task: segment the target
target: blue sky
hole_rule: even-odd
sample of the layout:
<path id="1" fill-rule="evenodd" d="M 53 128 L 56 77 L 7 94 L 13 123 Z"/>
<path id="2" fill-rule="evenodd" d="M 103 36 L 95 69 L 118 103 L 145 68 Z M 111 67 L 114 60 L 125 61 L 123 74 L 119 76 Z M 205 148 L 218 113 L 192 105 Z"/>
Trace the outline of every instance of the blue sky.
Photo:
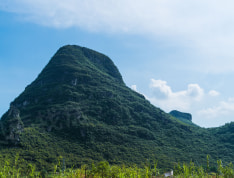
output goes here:
<path id="1" fill-rule="evenodd" d="M 60 46 L 71 44 L 75 44 L 93 49 L 108 55 L 114 62 L 120 71 L 127 86 L 143 94 L 151 103 L 167 112 L 175 109 L 193 114 L 193 122 L 203 127 L 215 127 L 223 125 L 228 122 L 234 121 L 234 85 L 232 81 L 234 77 L 234 14 L 232 8 L 234 4 L 231 0 L 220 1 L 202 0 L 195 1 L 191 0 L 148 0 L 144 1 L 136 0 L 99 0 L 68 0 L 64 1 L 54 0 L 47 1 L 43 0 L 5 0 L 0 2 L 0 97 L 0 115 L 7 111 L 10 103 L 17 96 L 34 80 Z"/>

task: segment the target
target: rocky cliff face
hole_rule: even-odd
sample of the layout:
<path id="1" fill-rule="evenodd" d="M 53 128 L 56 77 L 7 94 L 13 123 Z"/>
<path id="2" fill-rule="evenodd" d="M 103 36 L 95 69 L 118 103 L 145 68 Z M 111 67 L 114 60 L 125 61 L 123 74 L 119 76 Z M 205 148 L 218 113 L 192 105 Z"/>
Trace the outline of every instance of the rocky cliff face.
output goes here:
<path id="1" fill-rule="evenodd" d="M 14 106 L 12 104 L 9 110 L 2 119 L 1 123 L 0 124 L 1 131 L 4 138 L 6 140 L 12 143 L 16 144 L 20 142 L 20 135 L 23 131 L 24 127 L 24 125 L 22 121 L 20 115 L 20 111 Z"/>
<path id="2" fill-rule="evenodd" d="M 189 121 L 192 121 L 192 115 L 190 113 L 186 113 L 175 110 L 174 110 L 169 113 L 169 114 L 177 118 L 181 118 Z"/>
<path id="3" fill-rule="evenodd" d="M 169 114 L 174 117 L 181 121 L 182 122 L 189 125 L 196 126 L 198 126 L 192 122 L 192 115 L 190 113 L 186 113 L 175 110 L 174 110 L 169 113 Z"/>

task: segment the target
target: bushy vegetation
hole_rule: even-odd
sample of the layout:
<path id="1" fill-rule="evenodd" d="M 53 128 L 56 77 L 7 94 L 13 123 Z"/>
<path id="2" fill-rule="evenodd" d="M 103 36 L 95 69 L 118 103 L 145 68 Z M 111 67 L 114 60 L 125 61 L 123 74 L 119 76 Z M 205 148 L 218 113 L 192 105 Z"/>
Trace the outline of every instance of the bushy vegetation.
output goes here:
<path id="1" fill-rule="evenodd" d="M 16 155 L 14 162 L 5 161 L 5 164 L 1 165 L 0 170 L 0 177 L 30 177 L 42 177 L 40 178 L 46 177 L 57 178 L 55 177 L 84 178 L 149 178 L 164 177 L 165 169 L 158 169 L 156 160 L 152 165 L 148 162 L 142 164 L 140 168 L 136 165 L 127 166 L 122 164 L 123 165 L 111 165 L 106 161 L 101 161 L 95 164 L 93 163 L 89 165 L 85 164 L 82 165 L 78 168 L 70 167 L 66 167 L 66 163 L 64 158 L 58 156 L 57 164 L 53 166 L 53 170 L 49 171 L 45 169 L 38 170 L 35 165 L 29 164 L 23 164 L 25 160 L 19 160 L 19 155 Z M 224 178 L 230 178 L 234 177 L 234 170 L 233 165 L 234 164 L 230 163 L 225 166 L 223 165 L 221 160 L 217 160 L 217 166 L 211 170 L 209 163 L 209 156 L 207 156 L 207 163 L 206 167 L 196 166 L 194 162 L 179 164 L 181 163 L 175 163 L 174 168 L 173 177 L 180 178 L 187 178 L 191 177 L 196 178 L 207 178 L 211 177 Z"/>

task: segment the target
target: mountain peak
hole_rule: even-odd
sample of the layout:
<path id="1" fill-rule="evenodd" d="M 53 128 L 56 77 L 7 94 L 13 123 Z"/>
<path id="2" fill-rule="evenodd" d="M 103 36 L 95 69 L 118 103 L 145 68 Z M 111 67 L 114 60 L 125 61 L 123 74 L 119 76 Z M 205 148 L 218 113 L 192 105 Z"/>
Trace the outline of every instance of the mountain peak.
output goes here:
<path id="1" fill-rule="evenodd" d="M 67 45 L 62 47 L 58 50 L 35 80 L 29 85 L 25 89 L 10 105 L 14 107 L 20 111 L 20 116 L 24 115 L 26 117 L 22 117 L 23 123 L 27 126 L 33 123 L 44 124 L 47 130 L 51 130 L 51 127 L 54 127 L 54 124 L 48 124 L 50 118 L 55 117 L 54 110 L 58 111 L 55 115 L 61 115 L 61 108 L 68 107 L 69 103 L 73 102 L 72 107 L 62 113 L 73 112 L 76 116 L 73 117 L 81 117 L 80 108 L 88 102 L 102 99 L 106 97 L 109 98 L 113 97 L 113 93 L 117 88 L 126 87 L 124 83 L 121 75 L 111 59 L 105 55 L 87 48 L 74 45 Z M 2 117 L 4 121 L 10 110 Z M 45 109 L 49 116 L 42 115 Z M 73 111 L 69 110 L 74 107 Z"/>
<path id="2" fill-rule="evenodd" d="M 120 82 L 124 82 L 123 81 L 122 77 L 117 68 L 110 58 L 105 55 L 93 50 L 89 49 L 85 47 L 81 47 L 76 45 L 68 45 L 61 47 L 52 58 L 51 60 L 46 67 L 50 66 L 52 64 L 56 66 L 57 65 L 69 65 L 74 67 L 78 65 L 83 65 L 83 67 L 87 67 L 88 66 L 101 72 L 114 78 Z"/>
<path id="3" fill-rule="evenodd" d="M 77 118 L 82 117 L 79 109 L 84 103 L 100 99 L 104 97 L 112 97 L 114 90 L 119 87 L 125 87 L 122 77 L 117 68 L 109 57 L 90 49 L 74 45 L 67 45 L 62 47 L 58 50 L 35 80 L 29 85 L 25 89 L 10 105 L 21 112 L 19 119 L 23 115 L 22 120 L 26 126 L 36 123 L 43 127 L 47 130 L 51 130 L 51 128 L 58 128 L 54 123 L 58 124 L 57 120 L 53 122 L 54 117 L 60 117 L 65 113 L 69 114 L 69 116 L 73 115 Z M 8 120 L 7 118 L 12 109 L 9 109 L 7 113 L 2 116 L 2 120 Z M 61 111 L 61 108 L 67 107 L 71 104 L 72 106 L 65 111 Z M 46 112 L 49 115 L 42 115 Z M 13 124 L 17 125 L 18 121 Z M 71 111 L 74 114 L 70 114 Z"/>

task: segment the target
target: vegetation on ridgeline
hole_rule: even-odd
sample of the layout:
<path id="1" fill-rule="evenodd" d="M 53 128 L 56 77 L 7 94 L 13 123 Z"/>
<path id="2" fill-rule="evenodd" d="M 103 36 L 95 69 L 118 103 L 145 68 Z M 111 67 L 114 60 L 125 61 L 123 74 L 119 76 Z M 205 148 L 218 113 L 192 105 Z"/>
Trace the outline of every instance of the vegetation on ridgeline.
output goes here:
<path id="1" fill-rule="evenodd" d="M 221 159 L 225 162 L 232 162 L 234 157 L 234 123 L 229 123 L 222 127 L 207 129 L 194 125 L 190 119 L 184 119 L 184 115 L 177 114 L 177 118 L 150 104 L 144 96 L 132 90 L 125 85 L 117 68 L 107 56 L 86 48 L 68 45 L 59 49 L 39 75 L 11 104 L 9 109 L 2 117 L 0 123 L 0 165 L 4 165 L 6 160 L 13 163 L 15 153 L 19 153 L 20 160 L 24 161 L 23 165 L 35 165 L 37 170 L 53 171 L 58 157 L 61 156 L 65 158 L 66 166 L 77 169 L 84 165 L 96 164 L 104 160 L 108 161 L 111 165 L 124 165 L 128 167 L 134 164 L 139 167 L 148 159 L 152 166 L 154 160 L 158 160 L 157 168 L 162 169 L 172 168 L 177 162 L 189 163 L 191 159 L 197 165 L 206 165 L 206 155 L 210 154 L 210 167 L 214 167 L 217 160 Z"/>

